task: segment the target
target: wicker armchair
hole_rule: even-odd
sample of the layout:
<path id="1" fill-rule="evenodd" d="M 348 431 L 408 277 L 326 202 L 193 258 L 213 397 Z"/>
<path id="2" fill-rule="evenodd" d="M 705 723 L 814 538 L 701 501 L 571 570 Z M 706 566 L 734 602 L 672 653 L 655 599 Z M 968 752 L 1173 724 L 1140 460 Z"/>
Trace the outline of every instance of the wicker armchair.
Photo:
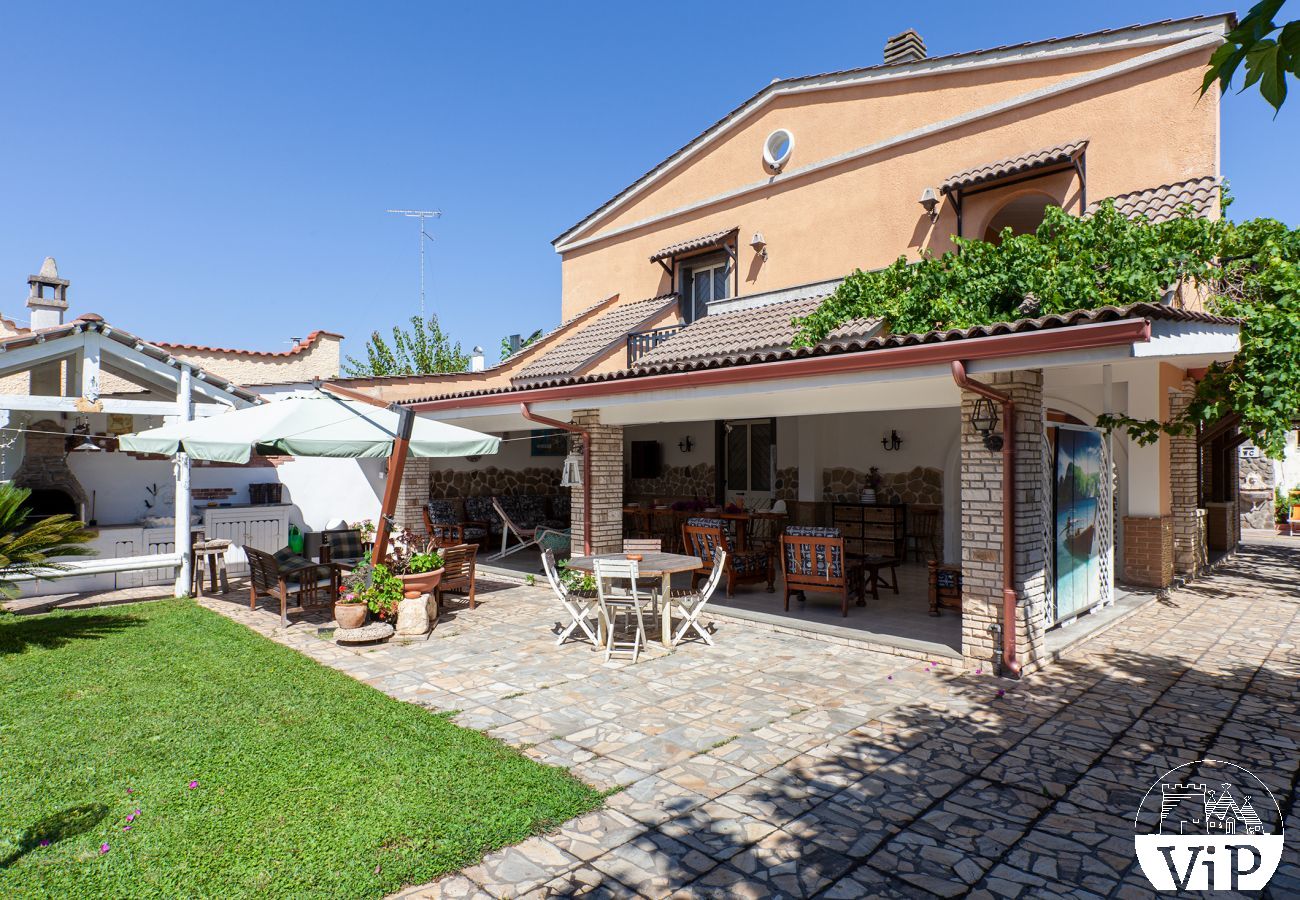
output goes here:
<path id="1" fill-rule="evenodd" d="M 291 596 L 295 601 L 292 605 L 303 610 L 314 607 L 330 607 L 336 599 L 340 584 L 340 570 L 336 565 L 315 563 L 305 558 L 292 554 L 287 548 L 272 555 L 245 545 L 244 550 L 250 569 L 250 609 L 255 609 L 258 596 L 271 596 L 279 599 L 281 627 L 288 626 L 287 613 Z"/>
<path id="2" fill-rule="evenodd" d="M 733 597 L 736 584 L 759 583 L 766 582 L 768 593 L 774 592 L 775 568 L 771 551 L 751 551 L 743 553 L 734 552 L 729 543 L 723 520 L 705 517 L 694 517 L 688 519 L 682 530 L 685 553 L 699 557 L 703 562 L 702 567 L 692 573 L 691 590 L 696 590 L 699 580 L 711 573 L 718 550 L 726 551 L 724 569 L 727 579 L 727 597 Z"/>
<path id="3" fill-rule="evenodd" d="M 478 546 L 474 544 L 461 544 L 443 549 L 444 570 L 438 585 L 435 590 L 438 606 L 441 607 L 443 594 L 448 592 L 467 593 L 470 610 L 476 607 L 475 575 Z"/>

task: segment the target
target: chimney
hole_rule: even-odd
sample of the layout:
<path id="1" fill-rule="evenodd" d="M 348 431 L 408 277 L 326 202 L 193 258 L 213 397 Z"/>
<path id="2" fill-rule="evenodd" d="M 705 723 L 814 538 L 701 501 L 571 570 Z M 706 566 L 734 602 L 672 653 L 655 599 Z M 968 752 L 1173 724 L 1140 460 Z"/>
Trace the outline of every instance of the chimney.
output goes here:
<path id="1" fill-rule="evenodd" d="M 513 356 L 515 354 L 521 349 L 522 341 L 522 336 L 519 334 L 510 334 L 507 339 L 509 347 L 509 354 Z"/>
<path id="2" fill-rule="evenodd" d="M 474 346 L 470 359 L 470 372 L 482 372 L 484 369 L 484 349 L 480 346 Z"/>
<path id="3" fill-rule="evenodd" d="M 33 330 L 58 326 L 63 323 L 68 304 L 66 295 L 69 281 L 59 278 L 56 262 L 53 257 L 46 257 L 38 275 L 30 275 L 28 281 L 30 289 L 27 305 L 31 312 L 31 327 Z"/>
<path id="4" fill-rule="evenodd" d="M 911 63 L 925 59 L 927 54 L 925 45 L 920 35 L 913 29 L 909 29 L 888 39 L 885 44 L 883 60 L 886 65 Z"/>

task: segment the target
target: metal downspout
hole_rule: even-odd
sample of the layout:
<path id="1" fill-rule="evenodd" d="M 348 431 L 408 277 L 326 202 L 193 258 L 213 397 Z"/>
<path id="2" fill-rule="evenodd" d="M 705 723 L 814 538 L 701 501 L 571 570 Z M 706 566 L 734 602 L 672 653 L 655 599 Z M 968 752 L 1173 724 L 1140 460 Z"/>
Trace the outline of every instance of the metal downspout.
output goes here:
<path id="1" fill-rule="evenodd" d="M 521 414 L 526 420 L 558 429 L 583 435 L 583 485 L 584 489 L 583 506 L 584 523 L 583 546 L 584 555 L 591 556 L 591 534 L 592 530 L 591 507 L 591 473 L 590 434 L 588 430 L 571 424 L 552 419 L 533 413 L 526 402 L 520 402 Z"/>
<path id="2" fill-rule="evenodd" d="M 1015 432 L 1014 403 L 1010 396 L 969 378 L 963 361 L 951 360 L 952 377 L 958 386 L 1002 405 L 1004 428 L 1002 453 L 1003 461 L 1003 543 L 1002 554 L 1003 576 L 1002 655 L 1003 671 L 1012 677 L 1019 678 L 1022 673 L 1016 649 L 1017 599 L 1014 575 L 1016 535 L 1015 520 L 1014 453 L 1016 436 Z"/>

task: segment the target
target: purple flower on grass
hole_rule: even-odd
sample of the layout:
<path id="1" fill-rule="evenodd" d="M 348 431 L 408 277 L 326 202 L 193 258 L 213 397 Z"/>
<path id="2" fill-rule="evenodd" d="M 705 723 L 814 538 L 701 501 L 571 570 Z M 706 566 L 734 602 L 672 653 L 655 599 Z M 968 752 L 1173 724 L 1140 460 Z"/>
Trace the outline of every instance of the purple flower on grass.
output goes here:
<path id="1" fill-rule="evenodd" d="M 128 823 L 133 822 L 136 816 L 134 813 L 126 815 L 126 820 Z"/>
<path id="2" fill-rule="evenodd" d="M 199 783 L 197 780 L 191 780 L 188 784 L 188 789 L 194 789 L 198 787 Z"/>
<path id="3" fill-rule="evenodd" d="M 43 847 L 47 847 L 51 843 L 49 839 L 43 839 L 39 841 L 39 846 Z"/>
<path id="4" fill-rule="evenodd" d="M 99 851 L 101 855 L 109 853 L 110 847 L 109 842 L 105 842 L 101 844 Z"/>
<path id="5" fill-rule="evenodd" d="M 132 830 L 132 826 L 128 824 L 121 827 L 124 832 Z"/>
<path id="6" fill-rule="evenodd" d="M 133 788 L 128 787 L 127 789 L 126 787 L 126 794 L 130 794 L 134 793 Z"/>

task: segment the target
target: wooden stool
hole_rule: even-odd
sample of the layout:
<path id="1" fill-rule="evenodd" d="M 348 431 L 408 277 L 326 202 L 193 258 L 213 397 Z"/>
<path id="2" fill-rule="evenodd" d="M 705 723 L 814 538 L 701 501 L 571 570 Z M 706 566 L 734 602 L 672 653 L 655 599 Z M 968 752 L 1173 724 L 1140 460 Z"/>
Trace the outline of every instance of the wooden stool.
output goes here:
<path id="1" fill-rule="evenodd" d="M 206 560 L 213 594 L 218 592 L 218 581 L 220 585 L 220 593 L 224 594 L 229 591 L 228 573 L 225 558 L 225 554 L 231 542 L 223 539 L 196 542 L 193 547 L 194 561 L 192 575 L 192 592 L 195 597 L 203 597 L 203 567 Z"/>

